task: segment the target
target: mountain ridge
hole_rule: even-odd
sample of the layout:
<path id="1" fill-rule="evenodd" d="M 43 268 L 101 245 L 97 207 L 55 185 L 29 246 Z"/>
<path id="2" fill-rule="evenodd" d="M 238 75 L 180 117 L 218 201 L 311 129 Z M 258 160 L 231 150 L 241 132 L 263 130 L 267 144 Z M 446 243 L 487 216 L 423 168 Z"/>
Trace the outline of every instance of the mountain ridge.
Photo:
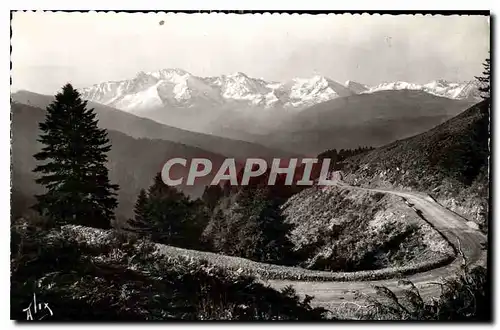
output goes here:
<path id="1" fill-rule="evenodd" d="M 184 70 L 176 68 L 147 72 L 139 71 L 134 78 L 125 80 L 104 82 L 81 89 L 83 97 L 88 100 L 111 106 L 125 111 L 139 113 L 150 109 L 168 108 L 217 107 L 225 105 L 236 107 L 248 106 L 268 109 L 279 108 L 300 110 L 316 104 L 340 97 L 363 93 L 372 93 L 384 90 L 399 90 L 403 89 L 420 90 L 435 95 L 455 99 L 474 99 L 478 97 L 477 86 L 473 81 L 461 82 L 450 82 L 443 80 L 437 80 L 424 84 L 419 84 L 400 81 L 384 83 L 372 87 L 353 81 L 348 81 L 344 84 L 339 83 L 325 76 L 317 75 L 306 78 L 297 77 L 284 82 L 268 81 L 258 78 L 253 78 L 242 72 L 237 72 L 232 74 L 208 77 L 196 76 Z"/>

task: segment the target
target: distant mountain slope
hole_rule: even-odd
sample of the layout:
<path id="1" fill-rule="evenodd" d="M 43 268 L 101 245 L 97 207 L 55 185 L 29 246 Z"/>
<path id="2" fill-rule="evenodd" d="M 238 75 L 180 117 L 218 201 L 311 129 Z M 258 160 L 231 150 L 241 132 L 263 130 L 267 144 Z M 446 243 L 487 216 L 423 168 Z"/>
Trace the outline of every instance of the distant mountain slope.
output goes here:
<path id="1" fill-rule="evenodd" d="M 475 221 L 482 226 L 486 224 L 488 208 L 488 189 L 489 181 L 488 158 L 490 154 L 489 149 L 489 104 L 485 100 L 440 125 L 424 133 L 403 140 L 397 141 L 362 155 L 356 156 L 348 159 L 345 171 L 346 176 L 345 180 L 351 183 L 370 186 L 391 186 L 428 192 L 444 205 L 471 220 Z"/>
<path id="2" fill-rule="evenodd" d="M 108 155 L 108 167 L 110 171 L 110 180 L 120 186 L 118 197 L 119 201 L 117 215 L 123 222 L 124 218 L 132 216 L 133 207 L 140 189 L 149 187 L 155 174 L 160 171 L 166 160 L 175 157 L 183 157 L 187 158 L 198 157 L 208 158 L 212 160 L 215 169 L 218 169 L 225 157 L 221 155 L 190 146 L 164 140 L 136 139 L 117 131 L 108 130 L 112 148 Z M 18 103 L 12 103 L 12 178 L 13 212 L 22 212 L 34 201 L 33 196 L 42 192 L 42 187 L 34 182 L 35 176 L 33 172 L 36 162 L 33 156 L 41 148 L 41 144 L 37 141 L 39 133 L 38 123 L 45 119 L 45 110 Z M 197 185 L 188 187 L 184 186 L 180 188 L 192 196 L 200 196 L 206 184 L 211 180 L 210 176 L 199 180 Z M 187 171 L 184 167 L 174 167 L 173 176 L 185 175 Z"/>
<path id="3" fill-rule="evenodd" d="M 98 115 L 99 125 L 103 128 L 109 129 L 121 132 L 136 138 L 141 138 L 160 139 L 180 143 L 241 160 L 251 157 L 259 157 L 267 159 L 275 157 L 288 157 L 295 153 L 270 148 L 254 143 L 226 138 L 213 135 L 193 132 L 162 124 L 149 119 L 140 117 L 94 102 L 88 102 L 89 106 L 93 107 Z M 12 100 L 21 103 L 44 109 L 53 101 L 53 96 L 44 95 L 26 91 L 18 91 L 12 95 Z"/>
<path id="4" fill-rule="evenodd" d="M 315 155 L 328 149 L 337 148 L 355 148 L 359 146 L 380 146 L 393 141 L 423 132 L 451 118 L 470 106 L 470 102 L 454 100 L 439 97 L 420 91 L 404 90 L 400 91 L 384 91 L 371 94 L 360 94 L 339 98 L 313 106 L 281 121 L 276 129 L 261 140 L 276 148 L 291 150 L 309 155 Z"/>

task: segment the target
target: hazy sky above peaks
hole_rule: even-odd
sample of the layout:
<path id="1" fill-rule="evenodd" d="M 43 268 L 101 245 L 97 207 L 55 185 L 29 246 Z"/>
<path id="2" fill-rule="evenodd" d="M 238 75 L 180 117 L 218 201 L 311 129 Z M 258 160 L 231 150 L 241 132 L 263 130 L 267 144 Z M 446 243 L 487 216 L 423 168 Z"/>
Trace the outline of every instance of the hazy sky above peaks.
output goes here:
<path id="1" fill-rule="evenodd" d="M 487 16 L 362 15 L 237 14 L 111 13 L 67 13 L 19 12 L 12 15 L 12 70 L 13 90 L 25 89 L 41 93 L 53 94 L 67 81 L 79 88 L 105 81 L 131 79 L 140 71 L 153 71 L 165 68 L 181 68 L 197 76 L 214 76 L 241 71 L 252 77 L 283 81 L 296 77 L 308 77 L 317 74 L 326 76 L 341 83 L 352 80 L 371 85 L 398 80 L 422 83 L 438 79 L 457 81 L 468 80 L 481 73 L 483 60 L 488 56 L 490 34 Z"/>

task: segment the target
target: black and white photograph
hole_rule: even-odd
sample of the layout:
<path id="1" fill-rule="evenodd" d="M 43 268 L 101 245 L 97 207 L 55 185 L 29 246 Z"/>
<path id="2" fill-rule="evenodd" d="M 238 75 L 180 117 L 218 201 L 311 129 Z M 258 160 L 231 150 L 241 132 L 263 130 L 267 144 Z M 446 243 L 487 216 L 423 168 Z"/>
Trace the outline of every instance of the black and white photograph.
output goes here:
<path id="1" fill-rule="evenodd" d="M 282 321 L 311 322 L 404 321 L 493 322 L 490 233 L 492 228 L 491 21 L 490 10 L 444 14 L 394 13 L 193 12 L 21 11 L 11 11 L 10 69 L 10 319 L 20 322 L 148 321 Z"/>

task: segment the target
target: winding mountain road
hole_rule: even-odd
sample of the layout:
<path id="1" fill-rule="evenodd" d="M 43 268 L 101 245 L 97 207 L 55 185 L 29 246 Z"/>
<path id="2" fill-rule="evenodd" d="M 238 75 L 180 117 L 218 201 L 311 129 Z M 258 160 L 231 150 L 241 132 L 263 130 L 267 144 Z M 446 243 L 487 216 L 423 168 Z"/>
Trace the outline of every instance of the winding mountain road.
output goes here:
<path id="1" fill-rule="evenodd" d="M 314 296 L 311 305 L 324 307 L 330 310 L 334 310 L 338 308 L 345 309 L 348 304 L 355 306 L 354 302 L 358 293 L 369 295 L 375 293 L 374 285 L 385 286 L 397 294 L 403 289 L 398 284 L 399 279 L 391 274 L 397 274 L 396 270 L 388 269 L 373 271 L 384 275 L 372 280 L 364 280 L 372 276 L 368 272 L 364 271 L 346 274 L 326 271 L 310 270 L 302 268 L 262 263 L 243 258 L 224 255 L 210 252 L 184 249 L 165 245 L 157 244 L 159 254 L 206 260 L 215 265 L 240 272 L 254 274 L 263 282 L 268 284 L 277 289 L 281 289 L 289 285 L 293 286 L 299 295 L 303 296 L 307 295 Z M 336 181 L 334 185 L 346 189 L 355 189 L 396 195 L 404 198 L 409 206 L 436 230 L 453 246 L 457 256 L 440 267 L 425 271 L 412 270 L 405 278 L 411 280 L 419 289 L 421 296 L 425 299 L 440 296 L 441 288 L 437 283 L 444 278 L 455 275 L 466 258 L 468 265 L 481 264 L 486 265 L 486 252 L 483 248 L 483 244 L 487 243 L 487 237 L 472 224 L 464 218 L 442 206 L 428 195 L 418 192 L 383 189 L 371 189 L 348 185 L 340 181 Z"/>
<path id="2" fill-rule="evenodd" d="M 371 189 L 346 185 L 340 181 L 335 185 L 348 189 L 358 189 L 368 191 L 392 194 L 405 198 L 419 214 L 450 242 L 458 253 L 457 257 L 450 263 L 441 267 L 405 277 L 414 283 L 419 289 L 420 294 L 425 298 L 438 297 L 441 291 L 440 286 L 435 284 L 445 278 L 455 274 L 464 261 L 462 254 L 470 265 L 486 262 L 486 251 L 482 249 L 482 244 L 487 243 L 487 237 L 463 218 L 439 204 L 429 196 L 423 193 L 382 189 Z M 280 289 L 291 284 L 299 294 L 314 296 L 313 305 L 320 306 L 332 310 L 354 300 L 356 291 L 366 294 L 371 294 L 375 292 L 373 285 L 384 285 L 397 293 L 402 289 L 398 284 L 398 279 L 388 279 L 388 280 L 336 282 L 332 281 L 320 282 L 316 281 L 270 280 L 266 281 L 273 287 Z"/>

